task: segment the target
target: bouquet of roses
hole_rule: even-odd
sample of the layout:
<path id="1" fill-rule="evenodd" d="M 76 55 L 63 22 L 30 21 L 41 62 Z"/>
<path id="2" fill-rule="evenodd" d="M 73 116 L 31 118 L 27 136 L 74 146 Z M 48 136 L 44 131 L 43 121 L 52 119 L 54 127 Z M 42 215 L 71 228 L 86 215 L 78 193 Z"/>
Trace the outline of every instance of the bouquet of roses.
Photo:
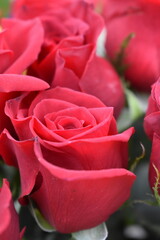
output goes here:
<path id="1" fill-rule="evenodd" d="M 135 168 L 140 159 L 144 157 L 146 147 L 142 139 L 135 140 L 138 130 L 134 128 L 136 121 L 141 119 L 141 124 L 152 143 L 152 150 L 146 156 L 148 165 L 150 156 L 149 181 L 156 204 L 160 204 L 160 192 L 159 188 L 160 176 L 160 127 L 160 82 L 158 78 L 160 74 L 159 60 L 160 18 L 160 2 L 156 0 L 96 0 L 60 0 L 16 0 L 8 3 L 7 15 L 2 4 L 0 14 L 0 148 L 1 163 L 0 168 L 1 185 L 0 192 L 0 240 L 68 239 L 79 240 L 101 240 L 110 239 L 112 228 L 106 226 L 117 210 L 127 201 L 126 208 L 130 205 L 129 199 L 131 190 L 137 174 Z M 136 238 L 132 236 L 125 239 L 147 239 L 147 225 L 142 223 L 143 237 Z M 137 154 L 136 149 L 142 148 L 142 152 Z M 127 210 L 121 209 L 121 215 Z M 118 236 L 115 240 L 124 239 Z M 24 221 L 29 216 L 30 221 Z M 153 204 L 154 198 L 149 203 Z M 149 96 L 149 104 L 146 102 Z M 145 134 L 143 138 L 148 139 Z"/>

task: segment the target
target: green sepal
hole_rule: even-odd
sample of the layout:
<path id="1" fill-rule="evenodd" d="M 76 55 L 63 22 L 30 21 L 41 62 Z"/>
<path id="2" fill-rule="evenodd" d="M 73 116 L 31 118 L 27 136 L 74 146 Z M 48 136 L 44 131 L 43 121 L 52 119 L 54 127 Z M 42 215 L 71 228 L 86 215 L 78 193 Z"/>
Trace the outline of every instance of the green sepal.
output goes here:
<path id="1" fill-rule="evenodd" d="M 155 177 L 156 181 L 155 184 L 153 188 L 154 195 L 158 205 L 160 205 L 160 197 L 159 193 L 160 181 L 160 172 L 153 163 L 153 166 L 155 170 L 156 174 L 156 179 Z"/>
<path id="2" fill-rule="evenodd" d="M 148 200 L 134 200 L 133 204 L 134 203 L 140 203 L 145 204 L 151 206 L 160 206 L 160 197 L 159 193 L 160 181 L 160 172 L 153 163 L 153 168 L 155 169 L 156 175 L 155 180 L 156 180 L 153 189 L 152 187 L 153 191 L 153 194 L 155 195 L 149 194 L 152 199 Z"/>
<path id="3" fill-rule="evenodd" d="M 127 105 L 122 111 L 120 117 L 119 117 L 117 122 L 119 131 L 122 131 L 126 129 L 130 126 L 131 126 L 133 122 L 134 122 L 142 116 L 143 116 L 146 110 L 147 104 L 148 95 L 144 94 L 141 98 L 139 94 L 133 92 L 127 88 L 124 89 L 126 98 Z"/>
<path id="4" fill-rule="evenodd" d="M 37 224 L 41 229 L 42 230 L 46 232 L 54 232 L 56 231 L 47 221 L 40 212 L 35 205 L 31 199 L 29 199 L 29 206 L 31 213 L 35 220 Z"/>

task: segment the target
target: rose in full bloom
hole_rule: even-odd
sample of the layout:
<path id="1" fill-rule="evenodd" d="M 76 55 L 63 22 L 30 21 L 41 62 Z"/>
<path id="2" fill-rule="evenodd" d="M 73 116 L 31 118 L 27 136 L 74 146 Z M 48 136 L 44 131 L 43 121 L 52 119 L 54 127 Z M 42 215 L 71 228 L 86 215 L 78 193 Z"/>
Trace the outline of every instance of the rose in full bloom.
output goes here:
<path id="1" fill-rule="evenodd" d="M 0 189 L 0 230 L 0 239 L 3 240 L 20 240 L 23 234 L 24 233 L 20 233 L 19 226 L 19 221 L 17 213 L 16 213 L 12 199 L 12 196 L 9 188 L 9 184 L 7 180 L 5 179 L 3 179 L 3 184 L 1 188 Z"/>
<path id="2" fill-rule="evenodd" d="M 99 98 L 108 106 L 113 106 L 115 109 L 114 113 L 117 118 L 124 105 L 124 94 L 122 85 L 119 77 L 109 62 L 100 57 L 96 56 L 96 45 L 97 39 L 104 26 L 104 22 L 100 15 L 96 14 L 93 8 L 93 6 L 84 1 L 71 1 L 70 3 L 67 1 L 63 1 L 63 4 L 55 1 L 50 1 L 49 4 L 51 4 L 50 8 L 46 6 L 45 1 L 40 1 L 40 7 L 37 7 L 38 2 L 22 1 L 17 0 L 12 12 L 13 16 L 24 19 L 30 19 L 38 16 L 41 20 L 43 27 L 44 27 L 45 37 L 42 49 L 38 59 L 29 69 L 28 74 L 33 75 L 46 81 L 53 87 L 58 86 L 67 87 L 79 91 L 91 94 Z M 64 2 L 67 6 L 63 6 Z"/>
<path id="3" fill-rule="evenodd" d="M 159 48 L 160 40 L 160 32 L 159 28 L 160 22 L 160 1 L 146 0 L 105 0 L 104 3 L 103 14 L 106 21 L 107 33 L 107 37 L 106 46 L 108 55 L 113 59 L 119 51 L 121 46 L 123 42 L 130 34 L 134 33 L 135 36 L 131 39 L 125 51 L 123 64 L 127 67 L 125 74 L 126 78 L 136 89 L 146 91 L 150 91 L 150 86 L 157 80 L 160 75 L 160 58 L 159 56 L 160 52 Z"/>
<path id="4" fill-rule="evenodd" d="M 20 200 L 22 204 L 26 202 L 26 198 L 32 199 L 37 205 L 41 212 L 51 225 L 61 232 L 66 233 L 74 232 L 79 230 L 91 228 L 103 222 L 127 200 L 130 194 L 131 187 L 135 179 L 135 175 L 126 169 L 128 162 L 128 142 L 135 129 L 131 128 L 119 134 L 116 127 L 116 122 L 113 116 L 113 108 L 107 107 L 97 98 L 91 95 L 65 88 L 58 87 L 40 92 L 37 95 L 30 93 L 22 95 L 18 98 L 12 99 L 6 102 L 5 112 L 11 120 L 20 141 L 14 139 L 7 130 L 4 130 L 0 137 L 0 153 L 7 164 L 13 165 L 18 167 L 20 172 L 22 190 Z"/>

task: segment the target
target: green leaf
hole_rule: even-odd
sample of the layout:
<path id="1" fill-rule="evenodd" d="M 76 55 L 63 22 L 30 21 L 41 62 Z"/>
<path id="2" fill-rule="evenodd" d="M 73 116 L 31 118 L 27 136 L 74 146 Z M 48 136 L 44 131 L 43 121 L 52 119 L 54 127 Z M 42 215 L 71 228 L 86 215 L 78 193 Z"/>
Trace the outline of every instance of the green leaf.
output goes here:
<path id="1" fill-rule="evenodd" d="M 3 17 L 8 15 L 9 9 L 9 5 L 11 1 L 9 0 L 1 0 L 0 3 L 0 17 L 2 17 L 3 15 Z"/>
<path id="2" fill-rule="evenodd" d="M 143 113 L 142 109 L 141 108 L 137 97 L 136 96 L 131 90 L 127 89 L 125 90 L 127 91 L 125 91 L 128 104 L 130 115 L 131 120 L 134 121 L 140 117 Z"/>
<path id="3" fill-rule="evenodd" d="M 121 114 L 118 120 L 118 127 L 119 131 L 121 131 L 127 128 L 135 121 L 139 118 L 144 115 L 145 112 L 147 107 L 147 102 L 148 96 L 147 94 L 143 94 L 141 97 L 138 93 L 133 92 L 127 88 L 124 89 L 125 93 L 127 102 L 127 106 L 123 109 Z"/>
<path id="4" fill-rule="evenodd" d="M 29 202 L 29 206 L 31 211 L 31 213 L 35 220 L 37 224 L 43 231 L 48 232 L 54 232 L 56 231 L 47 221 L 42 215 L 38 209 L 36 207 L 32 200 L 30 198 Z"/>
<path id="5" fill-rule="evenodd" d="M 103 224 L 100 225 L 91 229 L 89 229 L 73 233 L 72 234 L 73 239 L 76 240 L 103 240 L 107 239 L 108 235 L 108 231 L 106 226 L 104 222 Z"/>

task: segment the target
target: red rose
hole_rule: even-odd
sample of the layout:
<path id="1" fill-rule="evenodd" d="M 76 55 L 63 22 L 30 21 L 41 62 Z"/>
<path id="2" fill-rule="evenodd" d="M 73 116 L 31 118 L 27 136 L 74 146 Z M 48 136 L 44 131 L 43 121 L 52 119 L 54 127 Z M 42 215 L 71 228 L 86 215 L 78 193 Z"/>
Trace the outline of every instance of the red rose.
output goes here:
<path id="1" fill-rule="evenodd" d="M 76 41 L 81 42 L 81 45 L 92 43 L 95 43 L 104 25 L 104 21 L 103 21 L 102 17 L 95 13 L 92 5 L 89 4 L 84 1 L 69 1 L 71 0 L 65 1 L 59 2 L 53 1 L 49 1 L 49 5 L 43 0 L 37 2 L 29 1 L 20 1 L 18 0 L 14 2 L 14 5 L 18 7 L 13 8 L 12 15 L 17 18 L 24 19 L 29 19 L 39 17 L 43 25 L 45 33 L 45 45 L 50 48 L 55 46 L 57 44 L 62 40 L 69 37 Z M 23 14 L 20 13 L 22 9 Z"/>
<path id="2" fill-rule="evenodd" d="M 134 130 L 131 128 L 120 134 L 118 134 L 115 120 L 113 116 L 113 108 L 108 108 L 98 99 L 94 96 L 64 88 L 56 88 L 41 92 L 37 96 L 30 94 L 25 94 L 17 99 L 9 100 L 6 105 L 5 112 L 10 118 L 19 138 L 22 141 L 17 141 L 12 138 L 6 130 L 1 134 L 0 143 L 0 152 L 7 164 L 18 166 L 20 172 L 22 189 L 21 198 L 23 204 L 23 197 L 28 196 L 34 200 L 42 213 L 49 222 L 59 231 L 64 233 L 68 233 L 93 227 L 104 221 L 126 201 L 129 196 L 131 187 L 136 176 L 127 170 L 128 154 L 128 142 Z"/>
<path id="3" fill-rule="evenodd" d="M 160 130 L 159 126 L 160 120 L 160 98 L 159 100 L 160 92 L 160 78 L 152 87 L 151 96 L 149 98 L 148 108 L 146 114 L 146 116 L 144 120 L 144 127 L 147 134 L 152 140 L 154 133 L 158 134 L 160 137 Z"/>
<path id="4" fill-rule="evenodd" d="M 42 50 L 38 60 L 30 68 L 28 72 L 29 75 L 33 75 L 46 81 L 53 87 L 58 86 L 66 87 L 91 94 L 99 98 L 108 106 L 112 106 L 116 109 L 114 113 L 117 118 L 124 105 L 124 94 L 122 85 L 120 79 L 111 65 L 108 61 L 96 56 L 96 42 L 99 35 L 102 30 L 104 23 L 99 15 L 95 13 L 92 6 L 83 1 L 72 1 L 72 3 L 65 2 L 68 6 L 64 8 L 63 4 L 59 6 L 55 1 L 49 2 L 51 5 L 50 9 L 42 0 L 39 8 L 37 8 L 37 3 L 34 3 L 26 1 L 15 1 L 15 7 L 13 11 L 14 16 L 27 19 L 32 17 L 39 16 L 43 25 L 45 33 L 45 38 Z M 16 7 L 19 3 L 21 8 Z M 41 6 L 45 4 L 43 8 Z"/>
<path id="5" fill-rule="evenodd" d="M 14 205 L 12 200 L 12 196 L 9 188 L 9 184 L 6 179 L 4 179 L 2 188 L 0 188 L 0 229 L 0 239 L 3 240 L 20 240 L 22 236 L 22 234 L 20 234 L 18 216 L 14 208 Z"/>
<path id="6" fill-rule="evenodd" d="M 126 37 L 133 33 L 135 34 L 135 37 L 131 39 L 126 49 L 124 57 L 124 64 L 128 67 L 125 73 L 127 81 L 130 81 L 133 86 L 134 87 L 140 90 L 145 90 L 150 91 L 150 87 L 157 79 L 160 75 L 159 60 L 159 56 L 160 32 L 159 28 L 160 20 L 160 1 L 144 0 L 106 0 L 103 13 L 106 20 L 107 32 L 107 39 L 106 46 L 108 55 L 113 59 L 116 55 L 119 50 L 122 43 Z"/>

